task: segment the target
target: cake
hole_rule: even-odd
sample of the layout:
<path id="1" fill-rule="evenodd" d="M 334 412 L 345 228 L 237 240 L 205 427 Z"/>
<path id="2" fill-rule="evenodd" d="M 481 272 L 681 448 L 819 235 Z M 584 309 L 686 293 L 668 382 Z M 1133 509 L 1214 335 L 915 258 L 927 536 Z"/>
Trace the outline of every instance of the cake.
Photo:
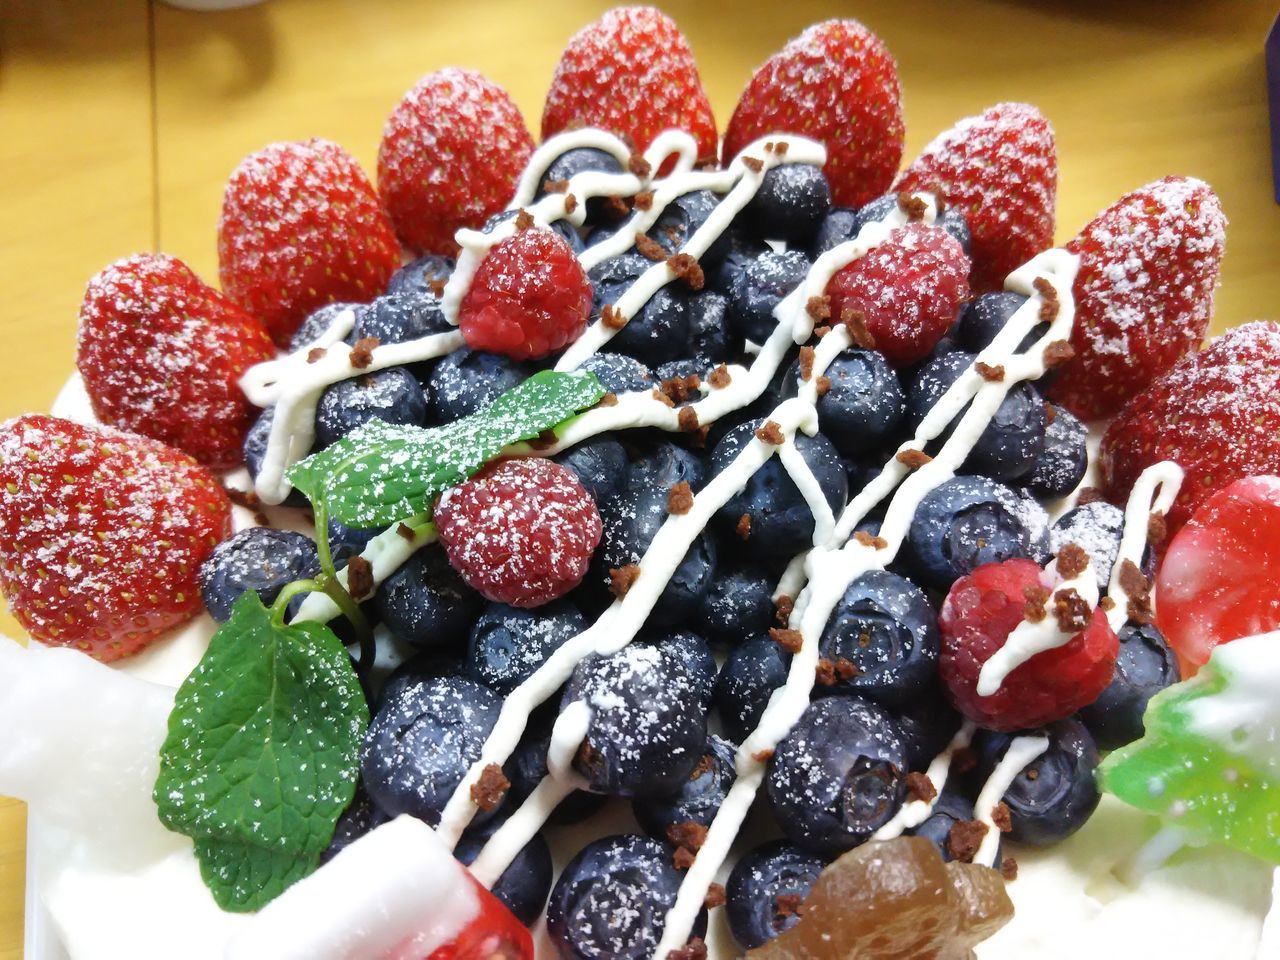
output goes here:
<path id="1" fill-rule="evenodd" d="M 106 267 L 85 292 L 75 378 L 53 410 L 0 426 L 0 582 L 14 614 L 47 649 L 5 647 L 0 713 L 20 735 L 0 750 L 0 788 L 30 799 L 42 890 L 71 957 L 564 957 L 1051 956 L 1141 948 L 1176 956 L 1248 956 L 1259 946 L 1276 848 L 1276 716 L 1256 678 L 1274 677 L 1279 619 L 1280 327 L 1250 323 L 1199 349 L 1208 329 L 1226 222 L 1208 185 L 1174 176 L 1132 191 L 1055 249 L 1056 154 L 1051 126 L 1032 106 L 1002 103 L 943 132 L 905 170 L 897 68 L 881 40 L 856 21 L 817 23 L 755 72 L 720 140 L 688 46 L 671 20 L 651 8 L 620 8 L 575 35 L 556 70 L 536 147 L 507 94 L 475 71 L 447 69 L 425 76 L 390 114 L 374 185 L 339 146 L 322 140 L 271 145 L 245 159 L 228 181 L 219 230 L 220 292 L 167 254 L 139 254 Z"/>

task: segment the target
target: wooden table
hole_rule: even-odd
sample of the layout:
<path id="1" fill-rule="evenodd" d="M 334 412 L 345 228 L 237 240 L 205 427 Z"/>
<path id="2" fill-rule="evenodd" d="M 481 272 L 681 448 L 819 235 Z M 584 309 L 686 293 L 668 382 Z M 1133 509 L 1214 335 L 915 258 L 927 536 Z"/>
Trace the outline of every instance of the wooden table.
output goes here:
<path id="1" fill-rule="evenodd" d="M 587 0 L 535 4 L 522 0 L 271 0 L 262 6 L 220 14 L 189 13 L 140 0 L 8 0 L 0 13 L 0 165 L 5 198 L 0 210 L 0 340 L 7 345 L 0 387 L 0 417 L 47 408 L 72 367 L 77 309 L 86 278 L 116 257 L 140 250 L 163 250 L 182 257 L 206 279 L 216 279 L 215 227 L 224 179 L 242 155 L 272 140 L 324 136 L 342 142 L 371 171 L 383 121 L 395 101 L 422 73 L 451 63 L 479 68 L 510 90 L 532 126 L 537 127 L 542 97 L 565 39 L 609 4 Z M 723 124 L 752 68 L 812 21 L 855 14 L 883 35 L 898 59 L 904 87 L 910 157 L 938 130 L 1001 99 L 1035 102 L 1056 126 L 1061 162 L 1058 238 L 1067 239 L 1097 211 L 1128 190 L 1168 173 L 1196 174 L 1215 185 L 1232 222 L 1215 329 L 1274 314 L 1280 295 L 1280 209 L 1272 202 L 1261 46 L 1276 5 L 1238 0 L 1067 0 L 1053 5 L 1021 0 L 864 0 L 858 4 L 805 0 L 672 0 L 664 5 L 689 36 L 717 115 Z M 21 957 L 25 815 L 20 804 L 0 799 L 0 960 Z"/>

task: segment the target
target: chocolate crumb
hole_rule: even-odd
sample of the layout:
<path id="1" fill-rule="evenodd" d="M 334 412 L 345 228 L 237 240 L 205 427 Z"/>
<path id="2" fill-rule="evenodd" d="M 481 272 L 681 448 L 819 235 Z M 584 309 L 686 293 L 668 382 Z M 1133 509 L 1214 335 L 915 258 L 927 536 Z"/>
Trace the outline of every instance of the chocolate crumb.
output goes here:
<path id="1" fill-rule="evenodd" d="M 830 299 L 828 295 L 810 297 L 806 302 L 806 312 L 815 320 L 825 320 L 831 318 Z"/>
<path id="2" fill-rule="evenodd" d="M 854 531 L 853 538 L 860 545 L 879 550 L 888 548 L 888 541 L 877 535 L 873 535 L 866 531 Z"/>
<path id="3" fill-rule="evenodd" d="M 789 148 L 789 143 L 785 141 L 780 141 L 774 144 L 774 149 L 775 155 L 779 158 L 785 157 Z"/>
<path id="4" fill-rule="evenodd" d="M 253 518 L 255 525 L 264 527 L 271 526 L 271 521 L 264 511 L 259 510 L 254 512 Z"/>
<path id="5" fill-rule="evenodd" d="M 673 866 L 678 870 L 684 871 L 689 869 L 695 861 L 696 857 L 695 853 L 684 846 L 680 846 L 675 851 L 672 858 Z"/>
<path id="6" fill-rule="evenodd" d="M 708 954 L 705 943 L 700 937 L 693 937 L 685 946 L 669 951 L 665 960 L 707 960 Z"/>
<path id="7" fill-rule="evenodd" d="M 674 408 L 676 404 L 668 394 L 662 390 L 655 388 L 652 392 L 653 397 L 669 408 Z"/>
<path id="8" fill-rule="evenodd" d="M 832 382 L 830 378 L 824 375 L 820 375 L 817 379 L 815 386 L 817 397 L 823 397 L 828 393 L 832 386 Z"/>
<path id="9" fill-rule="evenodd" d="M 1045 400 L 1043 404 L 1046 421 L 1046 425 L 1052 425 L 1056 419 L 1057 415 L 1057 411 L 1053 404 Z"/>
<path id="10" fill-rule="evenodd" d="M 607 329 L 614 330 L 620 330 L 627 324 L 628 320 L 615 305 L 607 304 L 603 306 L 601 313 L 601 322 Z"/>
<path id="11" fill-rule="evenodd" d="M 961 862 L 972 862 L 988 829 L 985 823 L 975 820 L 955 822 L 948 835 L 947 847 L 952 859 Z"/>
<path id="12" fill-rule="evenodd" d="M 865 314 L 861 311 L 853 308 L 845 308 L 842 312 L 841 321 L 847 329 L 854 345 L 864 349 L 874 349 L 876 345 L 876 339 L 867 326 Z"/>
<path id="13" fill-rule="evenodd" d="M 412 541 L 415 536 L 414 531 L 406 524 L 402 522 L 397 525 L 396 530 L 397 534 L 407 541 Z"/>
<path id="14" fill-rule="evenodd" d="M 770 749 L 763 749 L 752 754 L 752 759 L 759 763 L 766 764 L 771 760 L 774 754 L 774 750 Z"/>
<path id="15" fill-rule="evenodd" d="M 816 325 L 813 332 L 815 337 L 822 339 L 831 332 L 832 327 L 826 324 Z"/>
<path id="16" fill-rule="evenodd" d="M 356 341 L 350 352 L 349 358 L 353 367 L 357 369 L 365 369 L 371 365 L 373 357 L 371 352 L 379 346 L 380 340 L 375 337 L 364 337 Z"/>
<path id="17" fill-rule="evenodd" d="M 682 431 L 689 433 L 699 432 L 700 426 L 698 415 L 695 409 L 691 406 L 684 406 L 679 409 L 677 417 L 677 424 Z"/>
<path id="18" fill-rule="evenodd" d="M 1007 833 L 1012 830 L 1011 816 L 1010 811 L 1006 803 L 1001 801 L 993 809 L 991 817 L 992 821 L 1000 832 Z"/>
<path id="19" fill-rule="evenodd" d="M 749 513 L 743 513 L 740 517 L 735 527 L 735 532 L 740 539 L 745 541 L 750 537 L 751 529 L 751 519 Z"/>
<path id="20" fill-rule="evenodd" d="M 836 672 L 839 678 L 844 681 L 848 681 L 858 676 L 861 672 L 856 664 L 844 657 L 839 657 L 835 663 Z"/>
<path id="21" fill-rule="evenodd" d="M 713 764 L 713 759 L 710 754 L 704 753 L 691 773 L 688 778 L 691 783 L 710 770 Z"/>
<path id="22" fill-rule="evenodd" d="M 667 259 L 667 265 L 676 277 L 683 280 L 691 290 L 696 291 L 703 289 L 705 282 L 705 275 L 701 266 L 693 256 L 687 253 L 679 253 Z"/>
<path id="23" fill-rule="evenodd" d="M 1012 881 L 1017 879 L 1018 873 L 1018 865 L 1016 859 L 1011 856 L 1005 856 L 1002 860 L 1000 867 L 1000 871 L 1001 875 L 1005 881 Z"/>
<path id="24" fill-rule="evenodd" d="M 786 626 L 789 622 L 794 609 L 794 598 L 787 594 L 780 594 L 774 602 L 774 617 L 776 622 L 782 626 Z"/>
<path id="25" fill-rule="evenodd" d="M 1060 307 L 1056 290 L 1048 280 L 1042 277 L 1036 277 L 1033 282 L 1033 289 L 1043 299 L 1038 314 L 1039 321 L 1049 323 L 1057 317 Z"/>
<path id="26" fill-rule="evenodd" d="M 601 407 L 610 407 L 618 405 L 618 398 L 616 394 L 612 392 L 605 392 L 602 396 L 597 405 Z"/>
<path id="27" fill-rule="evenodd" d="M 897 205 L 907 216 L 910 221 L 921 221 L 927 212 L 928 206 L 925 201 L 907 192 L 900 192 L 897 197 Z"/>
<path id="28" fill-rule="evenodd" d="M 746 156 L 742 158 L 744 166 L 755 173 L 760 173 L 763 168 L 763 162 L 757 158 Z"/>
<path id="29" fill-rule="evenodd" d="M 937 795 L 937 788 L 926 773 L 912 772 L 906 775 L 905 782 L 908 799 L 922 801 L 927 803 L 932 801 Z"/>
<path id="30" fill-rule="evenodd" d="M 260 499 L 254 491 L 244 491 L 228 486 L 224 486 L 224 490 L 231 503 L 243 507 L 247 509 L 256 510 L 260 507 L 261 503 Z"/>
<path id="31" fill-rule="evenodd" d="M 478 781 L 470 787 L 471 799 L 480 810 L 487 812 L 494 810 L 502 801 L 511 784 L 499 765 L 495 763 L 490 763 L 484 768 Z"/>
<path id="32" fill-rule="evenodd" d="M 636 194 L 633 199 L 634 207 L 643 211 L 651 210 L 654 199 L 654 193 L 651 191 L 643 191 Z"/>
<path id="33" fill-rule="evenodd" d="M 799 914 L 801 910 L 803 902 L 803 898 L 798 894 L 780 894 L 774 898 L 777 913 L 782 917 L 788 917 Z"/>
<path id="34" fill-rule="evenodd" d="M 1063 365 L 1073 359 L 1075 355 L 1075 350 L 1067 340 L 1054 340 L 1045 347 L 1042 357 L 1046 369 L 1050 370 Z"/>
<path id="35" fill-rule="evenodd" d="M 625 198 L 615 195 L 607 196 L 602 205 L 603 212 L 611 219 L 617 221 L 630 215 L 630 208 Z"/>
<path id="36" fill-rule="evenodd" d="M 547 180 L 543 182 L 543 192 L 555 194 L 566 193 L 569 187 L 569 181 L 565 179 Z"/>
<path id="37" fill-rule="evenodd" d="M 977 756 L 971 747 L 966 746 L 955 750 L 952 755 L 952 768 L 958 774 L 966 773 L 974 769 L 977 765 Z"/>
<path id="38" fill-rule="evenodd" d="M 809 346 L 802 346 L 799 352 L 799 368 L 802 381 L 808 381 L 812 378 L 815 360 L 815 351 L 813 347 Z"/>
<path id="39" fill-rule="evenodd" d="M 783 444 L 785 441 L 785 436 L 779 424 L 772 420 L 767 420 L 764 424 L 755 431 L 756 438 L 763 442 L 776 446 Z"/>
<path id="40" fill-rule="evenodd" d="M 1056 560 L 1056 568 L 1059 575 L 1066 580 L 1076 579 L 1090 565 L 1090 558 L 1087 552 L 1076 543 L 1068 543 L 1058 552 Z"/>
<path id="41" fill-rule="evenodd" d="M 671 378 L 663 381 L 660 385 L 660 390 L 676 403 L 684 403 L 697 396 L 701 382 L 700 377 L 694 373 L 684 377 Z"/>
<path id="42" fill-rule="evenodd" d="M 578 206 L 577 198 L 572 194 L 567 194 L 564 203 L 564 210 L 566 215 L 574 213 Z"/>
<path id="43" fill-rule="evenodd" d="M 725 363 L 721 363 L 711 372 L 708 378 L 709 384 L 715 389 L 723 389 L 730 385 L 732 381 L 732 377 Z"/>
<path id="44" fill-rule="evenodd" d="M 644 233 L 636 232 L 635 237 L 635 250 L 647 259 L 656 262 L 666 261 L 668 255 L 666 250 L 656 240 Z"/>
<path id="45" fill-rule="evenodd" d="M 546 428 L 539 433 L 537 437 L 528 441 L 529 446 L 534 450 L 545 450 L 554 445 L 558 441 L 554 428 Z"/>
<path id="46" fill-rule="evenodd" d="M 1163 513 L 1159 511 L 1154 511 L 1148 516 L 1147 539 L 1149 543 L 1158 545 L 1164 542 L 1168 534 L 1167 522 Z"/>
<path id="47" fill-rule="evenodd" d="M 681 480 L 670 489 L 667 500 L 667 508 L 669 513 L 673 515 L 685 515 L 691 510 L 694 504 L 694 495 L 688 482 Z"/>
<path id="48" fill-rule="evenodd" d="M 1115 609 L 1116 603 L 1110 596 L 1104 596 L 1099 599 L 1099 608 L 1108 613 L 1114 609 Z"/>
<path id="49" fill-rule="evenodd" d="M 628 168 L 629 172 L 642 179 L 649 177 L 652 171 L 650 163 L 639 153 L 632 152 L 628 160 Z"/>
<path id="50" fill-rule="evenodd" d="M 427 286 L 435 297 L 442 297 L 447 285 L 447 280 L 438 278 L 434 278 L 427 281 Z"/>
<path id="51" fill-rule="evenodd" d="M 307 364 L 314 364 L 324 357 L 327 353 L 327 348 L 316 346 L 309 350 L 306 357 Z"/>
<path id="52" fill-rule="evenodd" d="M 1038 623 L 1043 621 L 1047 615 L 1047 604 L 1051 594 L 1050 589 L 1038 583 L 1026 585 L 1022 592 L 1026 602 L 1023 613 L 1024 619 L 1032 623 Z"/>
<path id="53" fill-rule="evenodd" d="M 355 555 L 350 558 L 346 567 L 348 577 L 347 588 L 352 598 L 359 602 L 373 593 L 375 587 L 371 563 L 361 555 Z"/>
<path id="54" fill-rule="evenodd" d="M 1087 627 L 1093 611 L 1089 603 L 1072 588 L 1057 590 L 1053 597 L 1053 614 L 1062 633 L 1075 633 L 1083 630 Z"/>
<path id="55" fill-rule="evenodd" d="M 1083 506 L 1091 503 L 1100 502 L 1104 502 L 1106 499 L 1104 492 L 1098 487 L 1089 486 L 1081 489 L 1077 496 L 1077 506 Z"/>
<path id="56" fill-rule="evenodd" d="M 1151 583 L 1132 560 L 1126 559 L 1121 563 L 1119 585 L 1128 598 L 1128 618 L 1138 624 L 1148 624 L 1152 622 L 1154 612 L 1151 599 Z"/>
<path id="57" fill-rule="evenodd" d="M 773 627 L 769 629 L 768 633 L 771 638 L 789 653 L 795 654 L 800 650 L 803 644 L 803 636 L 799 630 Z"/>
<path id="58" fill-rule="evenodd" d="M 985 381 L 990 382 L 1003 382 L 1006 372 L 1003 365 L 990 365 L 982 361 L 975 361 L 974 368 Z"/>
<path id="59" fill-rule="evenodd" d="M 640 567 L 635 564 L 628 564 L 618 568 L 609 569 L 610 582 L 609 591 L 616 599 L 623 599 L 640 575 Z"/>
<path id="60" fill-rule="evenodd" d="M 724 886 L 718 883 L 712 883 L 709 887 L 704 902 L 704 907 L 709 910 L 717 908 L 724 905 L 727 901 L 727 894 Z"/>
<path id="61" fill-rule="evenodd" d="M 533 227 L 535 223 L 533 216 L 526 209 L 521 209 L 517 214 L 515 218 L 515 226 L 517 231 L 520 232 L 527 230 Z"/>
<path id="62" fill-rule="evenodd" d="M 822 657 L 818 662 L 815 672 L 816 684 L 826 687 L 830 687 L 834 686 L 837 680 L 835 666 L 831 660 Z"/>
<path id="63" fill-rule="evenodd" d="M 670 825 L 667 829 L 667 838 L 674 846 L 683 847 L 695 852 L 701 849 L 709 832 L 707 827 L 693 821 L 684 822 Z"/>
<path id="64" fill-rule="evenodd" d="M 898 452 L 894 458 L 899 462 L 913 470 L 918 469 L 931 462 L 933 458 L 920 450 L 909 449 Z"/>

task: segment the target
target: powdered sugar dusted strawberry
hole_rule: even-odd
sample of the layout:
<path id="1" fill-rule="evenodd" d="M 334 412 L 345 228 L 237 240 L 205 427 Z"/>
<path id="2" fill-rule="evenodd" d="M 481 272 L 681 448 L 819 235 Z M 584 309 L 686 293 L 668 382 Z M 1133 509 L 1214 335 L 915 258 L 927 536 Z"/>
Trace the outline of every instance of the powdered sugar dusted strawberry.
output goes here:
<path id="1" fill-rule="evenodd" d="M 954 583 L 938 615 L 942 639 L 939 672 L 953 705 L 963 714 L 986 728 L 1001 730 L 1027 729 L 1062 719 L 1095 700 L 1112 680 L 1119 642 L 1101 609 L 1082 609 L 1048 590 L 1037 593 L 1043 586 L 1041 568 L 1029 559 L 1015 559 L 984 565 Z M 1061 602 L 1063 618 L 1070 618 L 1080 632 L 1063 646 L 1038 653 L 1010 672 L 995 694 L 979 697 L 977 687 L 981 669 L 1027 616 L 1054 616 Z"/>
<path id="2" fill-rule="evenodd" d="M 970 282 L 976 294 L 1001 289 L 1008 273 L 1053 243 L 1058 172 L 1055 137 L 1051 126 L 1035 107 L 1021 103 L 1000 103 L 960 122 L 931 141 L 897 181 L 896 190 L 914 192 L 926 190 L 940 191 L 946 202 L 961 209 L 971 230 L 973 263 Z"/>
<path id="3" fill-rule="evenodd" d="M 793 133 L 821 140 L 829 151 L 825 170 L 836 205 L 859 207 L 889 189 L 901 161 L 905 134 L 897 66 L 881 39 L 860 23 L 852 20 L 831 20 L 811 26 L 756 70 L 739 100 L 725 134 L 724 155 L 730 159 L 757 138 L 776 133 Z"/>
<path id="4" fill-rule="evenodd" d="M 514 193 L 516 181 L 531 155 L 533 144 L 520 111 L 505 90 L 474 70 L 447 68 L 425 75 L 399 102 L 386 121 L 378 157 L 378 187 L 402 242 L 417 253 L 454 254 L 458 248 L 453 235 L 461 227 L 480 228 L 489 216 L 505 207 Z"/>
<path id="5" fill-rule="evenodd" d="M 597 505 L 572 471 L 550 461 L 536 458 L 502 461 L 442 495 L 436 509 L 436 524 L 450 563 L 470 586 L 490 600 L 532 608 L 561 596 L 581 582 L 603 530 Z"/>
<path id="6" fill-rule="evenodd" d="M 303 142 L 276 142 L 246 157 L 232 174 L 225 189 L 217 236 L 222 289 L 262 322 L 278 345 L 287 345 L 293 332 L 313 310 L 329 302 L 366 302 L 382 292 L 400 260 L 399 248 L 389 219 L 373 187 L 354 159 L 336 144 L 319 138 Z"/>
<path id="7" fill-rule="evenodd" d="M 197 572 L 216 544 L 230 532 L 230 502 L 212 475 L 187 455 L 147 438 L 33 413 L 0 425 L 0 583 L 13 614 L 32 636 L 46 643 L 73 646 L 107 662 L 137 652 L 157 635 L 188 620 L 201 609 Z"/>
<path id="8" fill-rule="evenodd" d="M 1115 502 L 1123 502 L 1140 473 L 1147 467 L 1164 460 L 1174 460 L 1187 474 L 1167 521 L 1172 531 L 1181 526 L 1206 498 L 1235 480 L 1252 475 L 1280 473 L 1280 323 L 1256 322 L 1231 329 L 1210 343 L 1206 350 L 1185 357 L 1126 404 L 1107 429 L 1100 448 L 1100 465 L 1106 492 Z"/>
<path id="9" fill-rule="evenodd" d="M 181 261 L 164 254 L 141 254 L 111 264 L 89 282 L 80 311 L 77 360 L 96 418 L 105 424 L 145 435 L 180 448 L 208 466 L 227 469 L 241 462 L 244 437 L 258 412 L 245 398 L 237 382 L 246 369 L 275 355 L 273 344 L 262 325 L 222 293 L 205 284 Z"/>
<path id="10" fill-rule="evenodd" d="M 1124 196 L 1087 225 L 1066 247 L 1082 259 L 1075 283 L 1076 317 L 1071 340 L 1076 357 L 1064 366 L 1049 395 L 1081 418 L 1090 419 L 1114 414 L 1122 404 L 1201 343 L 1210 323 L 1213 295 L 1224 250 L 1226 221 L 1216 194 L 1202 181 L 1184 177 L 1167 177 Z"/>
<path id="11" fill-rule="evenodd" d="M 894 366 L 902 366 L 924 358 L 953 324 L 959 310 L 969 295 L 969 261 L 957 240 L 939 228 L 913 222 L 890 232 L 886 241 L 838 272 L 827 286 L 832 319 L 863 326 L 870 337 L 863 339 L 855 332 L 855 342 L 880 350 Z"/>
<path id="12" fill-rule="evenodd" d="M 641 152 L 665 129 L 685 130 L 696 138 L 700 161 L 714 161 L 717 156 L 717 136 L 715 120 L 687 40 L 669 17 L 652 7 L 620 7 L 611 10 L 572 36 L 557 66 L 544 107 L 541 128 L 543 138 L 579 127 L 598 127 L 629 139 Z"/>

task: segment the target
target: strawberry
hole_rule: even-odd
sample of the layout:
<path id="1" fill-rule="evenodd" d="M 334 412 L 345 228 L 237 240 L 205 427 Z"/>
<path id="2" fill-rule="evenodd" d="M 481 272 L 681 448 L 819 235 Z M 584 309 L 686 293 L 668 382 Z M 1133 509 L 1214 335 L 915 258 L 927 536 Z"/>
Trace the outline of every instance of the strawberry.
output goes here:
<path id="1" fill-rule="evenodd" d="M 147 436 L 183 450 L 207 466 L 226 469 L 241 463 L 243 440 L 258 411 L 246 400 L 237 383 L 246 368 L 274 357 L 274 345 L 262 325 L 227 297 L 201 281 L 182 261 L 164 254 L 141 254 L 117 261 L 98 273 L 88 284 L 80 312 L 77 363 L 98 421 Z"/>
<path id="2" fill-rule="evenodd" d="M 202 607 L 196 575 L 215 545 L 230 532 L 230 503 L 212 474 L 185 454 L 152 439 L 32 413 L 0 425 L 0 585 L 16 618 L 36 640 L 78 648 L 105 662 L 134 654 L 159 634 L 192 618 Z"/>
<path id="3" fill-rule="evenodd" d="M 1212 341 L 1206 350 L 1186 356 L 1127 403 L 1108 428 L 1101 443 L 1099 458 L 1105 492 L 1114 502 L 1124 502 L 1138 476 L 1146 467 L 1166 459 L 1176 461 L 1187 475 L 1167 521 L 1172 533 L 1211 495 L 1236 480 L 1252 475 L 1280 473 L 1280 323 L 1256 322 L 1234 328 Z"/>
<path id="4" fill-rule="evenodd" d="M 759 137 L 784 132 L 808 136 L 823 142 L 829 154 L 824 168 L 836 205 L 859 207 L 889 189 L 901 161 L 905 139 L 897 65 L 880 38 L 855 20 L 833 20 L 812 25 L 756 70 L 740 98 L 725 133 L 724 156 L 730 159 Z"/>
<path id="5" fill-rule="evenodd" d="M 897 181 L 896 191 L 935 191 L 963 212 L 971 232 L 973 266 L 970 282 L 976 294 L 1001 289 L 1008 273 L 1053 243 L 1058 169 L 1053 128 L 1035 107 L 1020 103 L 1000 103 L 973 117 L 965 118 L 930 142 Z"/>
<path id="6" fill-rule="evenodd" d="M 398 103 L 386 122 L 378 156 L 378 186 L 401 241 L 417 253 L 455 254 L 458 248 L 453 236 L 460 227 L 481 227 L 489 216 L 503 209 L 514 195 L 516 183 L 534 147 L 519 109 L 505 90 L 474 70 L 447 68 L 424 76 Z"/>
<path id="7" fill-rule="evenodd" d="M 314 138 L 305 142 L 276 142 L 246 157 L 233 172 L 225 189 L 218 233 L 220 279 L 223 290 L 262 322 L 277 344 L 286 347 L 294 331 L 313 310 L 329 302 L 366 302 L 382 292 L 401 259 L 392 225 L 373 187 L 354 159 L 335 143 Z"/>
<path id="8" fill-rule="evenodd" d="M 637 151 L 643 151 L 659 133 L 667 129 L 685 130 L 697 139 L 699 161 L 714 161 L 717 156 L 717 134 L 714 116 L 686 38 L 671 19 L 653 7 L 619 7 L 611 10 L 572 36 L 558 64 L 545 103 L 541 126 L 542 138 L 579 127 L 598 127 L 630 140 Z"/>
<path id="9" fill-rule="evenodd" d="M 1224 250 L 1226 222 L 1218 198 L 1208 185 L 1190 177 L 1167 177 L 1124 196 L 1087 225 L 1066 248 L 1082 258 L 1074 287 L 1076 315 L 1071 341 L 1076 357 L 1064 366 L 1048 395 L 1084 420 L 1108 416 L 1202 342 L 1210 321 L 1213 294 Z"/>

